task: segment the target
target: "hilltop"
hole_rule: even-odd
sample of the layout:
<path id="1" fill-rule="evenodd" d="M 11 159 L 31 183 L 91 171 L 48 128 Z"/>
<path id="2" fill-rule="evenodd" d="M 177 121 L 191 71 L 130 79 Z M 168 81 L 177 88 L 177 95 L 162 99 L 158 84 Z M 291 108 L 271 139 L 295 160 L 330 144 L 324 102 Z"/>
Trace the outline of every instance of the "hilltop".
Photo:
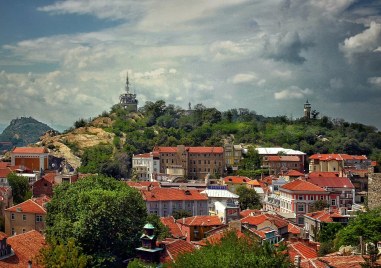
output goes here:
<path id="1" fill-rule="evenodd" d="M 232 109 L 224 112 L 198 104 L 188 111 L 161 101 L 148 102 L 135 113 L 129 113 L 118 105 L 113 106 L 110 112 L 104 112 L 97 118 L 90 120 L 79 119 L 75 122 L 73 127 L 61 135 L 43 137 L 41 143 L 59 154 L 63 151 L 79 158 L 75 166 L 79 165 L 79 159 L 81 159 L 80 172 L 101 173 L 116 177 L 123 177 L 127 176 L 131 162 L 132 155 L 152 151 L 154 146 L 175 146 L 181 144 L 188 146 L 221 146 L 226 142 L 266 147 L 277 146 L 304 151 L 308 156 L 317 153 L 344 153 L 356 155 L 366 155 L 373 160 L 381 162 L 381 133 L 374 127 L 356 123 L 348 123 L 341 119 L 332 119 L 325 116 L 313 119 L 290 119 L 285 116 L 271 117 L 265 117 L 247 109 Z"/>
<path id="2" fill-rule="evenodd" d="M 48 131 L 53 129 L 47 125 L 31 117 L 23 117 L 17 118 L 12 120 L 9 125 L 5 128 L 0 136 L 0 142 L 11 142 L 12 145 L 9 147 L 20 146 L 25 146 L 29 144 L 35 143 L 39 141 L 39 137 Z"/>

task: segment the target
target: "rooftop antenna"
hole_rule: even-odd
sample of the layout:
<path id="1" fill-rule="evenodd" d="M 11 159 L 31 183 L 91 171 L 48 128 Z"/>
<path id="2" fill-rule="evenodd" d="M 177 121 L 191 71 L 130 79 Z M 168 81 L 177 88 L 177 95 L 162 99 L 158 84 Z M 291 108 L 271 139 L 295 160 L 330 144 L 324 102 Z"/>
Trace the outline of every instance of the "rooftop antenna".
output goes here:
<path id="1" fill-rule="evenodd" d="M 128 73 L 127 71 L 126 82 L 125 89 L 128 94 L 129 92 L 129 82 Z"/>

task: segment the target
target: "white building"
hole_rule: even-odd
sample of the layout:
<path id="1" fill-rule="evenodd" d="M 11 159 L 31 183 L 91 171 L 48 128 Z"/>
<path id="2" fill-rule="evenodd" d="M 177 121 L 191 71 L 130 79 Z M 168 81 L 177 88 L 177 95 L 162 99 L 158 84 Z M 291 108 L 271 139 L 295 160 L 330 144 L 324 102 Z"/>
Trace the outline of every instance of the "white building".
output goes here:
<path id="1" fill-rule="evenodd" d="M 239 196 L 227 190 L 227 186 L 219 186 L 215 185 L 217 186 L 207 186 L 209 187 L 200 193 L 208 196 L 208 208 L 210 212 L 214 212 L 215 210 L 215 203 L 218 202 L 225 204 L 238 202 Z"/>
<path id="2" fill-rule="evenodd" d="M 132 164 L 133 169 L 137 172 L 137 175 L 139 180 L 150 181 L 155 181 L 156 179 L 156 174 L 158 174 L 160 170 L 160 162 L 159 155 L 154 152 L 153 152 L 148 153 L 135 155 L 133 155 Z"/>

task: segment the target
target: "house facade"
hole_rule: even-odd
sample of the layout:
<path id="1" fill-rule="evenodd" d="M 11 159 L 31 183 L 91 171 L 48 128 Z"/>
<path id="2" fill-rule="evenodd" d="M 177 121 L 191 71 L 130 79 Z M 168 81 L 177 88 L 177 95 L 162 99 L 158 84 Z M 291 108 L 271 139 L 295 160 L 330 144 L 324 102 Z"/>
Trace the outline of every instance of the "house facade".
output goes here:
<path id="1" fill-rule="evenodd" d="M 309 172 L 339 172 L 341 175 L 346 174 L 350 171 L 357 170 L 367 170 L 371 165 L 371 160 L 367 159 L 367 157 L 363 155 L 362 156 L 343 154 L 315 154 L 309 157 Z"/>
<path id="2" fill-rule="evenodd" d="M 50 200 L 46 198 L 33 198 L 11 207 L 5 210 L 5 232 L 8 236 L 12 236 L 17 234 L 21 234 L 32 230 L 36 230 L 42 232 L 45 227 L 45 223 L 46 211 L 44 204 Z"/>
<path id="3" fill-rule="evenodd" d="M 155 147 L 154 152 L 158 154 L 160 159 L 160 173 L 170 174 L 171 175 L 185 176 L 194 179 L 204 179 L 209 174 L 216 174 L 220 176 L 224 173 L 225 164 L 223 147 L 187 147 L 183 145 L 179 145 L 176 147 Z"/>
<path id="4" fill-rule="evenodd" d="M 179 225 L 180 228 L 182 232 L 185 236 L 186 237 L 186 241 L 190 242 L 191 241 L 197 241 L 202 239 L 205 238 L 205 233 L 213 229 L 214 228 L 221 226 L 223 224 L 219 218 L 218 216 L 212 216 L 206 215 L 208 216 L 196 216 L 185 218 L 179 219 L 176 221 Z"/>
<path id="5" fill-rule="evenodd" d="M 277 156 L 264 156 L 263 159 L 262 164 L 262 168 L 270 170 L 269 174 L 274 175 L 281 175 L 285 174 L 290 170 L 296 170 L 300 172 L 304 172 L 304 162 L 303 164 L 304 159 L 298 156 L 284 155 L 286 156 L 279 155 L 275 155 Z"/>
<path id="6" fill-rule="evenodd" d="M 171 188 L 154 188 L 150 189 L 142 189 L 141 192 L 143 198 L 146 203 L 147 211 L 148 213 L 157 215 L 160 217 L 167 217 L 173 215 L 174 212 L 178 210 L 184 210 L 190 212 L 193 216 L 200 215 L 208 215 L 208 197 L 202 194 L 197 190 L 190 189 L 186 190 Z"/>
<path id="7" fill-rule="evenodd" d="M 42 147 L 16 147 L 11 153 L 11 165 L 14 166 L 19 165 L 24 166 L 29 169 L 31 170 L 40 172 L 48 168 L 48 151 L 46 148 Z"/>
<path id="8" fill-rule="evenodd" d="M 159 154 L 156 152 L 152 152 L 150 153 L 133 155 L 132 164 L 132 166 L 135 171 L 137 175 L 138 180 L 148 181 L 152 181 L 156 180 L 156 176 L 160 171 L 160 161 Z"/>

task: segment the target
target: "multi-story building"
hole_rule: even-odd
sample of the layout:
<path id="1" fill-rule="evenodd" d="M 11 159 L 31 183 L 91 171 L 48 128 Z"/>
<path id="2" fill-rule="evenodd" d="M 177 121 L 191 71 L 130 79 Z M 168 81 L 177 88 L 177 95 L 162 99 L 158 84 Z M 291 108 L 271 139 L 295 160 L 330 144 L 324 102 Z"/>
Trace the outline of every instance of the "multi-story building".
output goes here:
<path id="1" fill-rule="evenodd" d="M 176 147 L 155 147 L 153 151 L 159 155 L 160 161 L 160 173 L 164 173 L 172 175 L 185 176 L 189 178 L 200 179 L 204 179 L 206 175 L 210 174 L 220 176 L 224 173 L 225 164 L 224 157 L 224 151 L 223 147 L 187 147 L 183 145 L 180 145 Z"/>
<path id="2" fill-rule="evenodd" d="M 205 233 L 209 231 L 214 228 L 221 226 L 223 224 L 218 216 L 192 216 L 194 217 L 183 218 L 176 221 L 179 225 L 180 228 L 182 232 L 185 236 L 186 237 L 186 241 L 190 242 L 191 241 L 197 241 L 202 239 L 205 238 Z"/>
<path id="3" fill-rule="evenodd" d="M 190 212 L 193 216 L 200 215 L 208 215 L 208 197 L 202 194 L 197 190 L 186 190 L 171 188 L 150 188 L 148 189 L 142 189 L 141 191 L 144 201 L 146 202 L 147 212 L 151 214 L 155 214 L 161 217 L 167 217 L 173 215 L 174 211 L 183 210 Z"/>
<path id="4" fill-rule="evenodd" d="M 286 149 L 281 147 L 270 147 L 266 148 L 255 148 L 262 159 L 262 168 L 269 168 L 270 173 L 275 173 L 275 170 L 272 170 L 272 165 L 275 164 L 276 170 L 281 171 L 285 173 L 290 169 L 297 170 L 300 172 L 304 172 L 304 165 L 306 157 L 306 154 L 300 151 L 290 149 Z M 283 160 L 279 156 L 286 157 Z M 270 156 L 270 161 L 268 160 Z M 295 158 L 288 158 L 293 157 Z"/>
<path id="5" fill-rule="evenodd" d="M 306 180 L 297 179 L 280 187 L 279 191 L 280 193 L 279 199 L 280 203 L 280 213 L 286 213 L 290 214 L 294 217 L 297 224 L 303 226 L 304 224 L 304 214 L 308 213 L 311 209 L 312 205 L 319 200 L 323 200 L 329 203 L 329 192 L 322 188 L 310 182 L 304 181 Z"/>
<path id="6" fill-rule="evenodd" d="M 270 174 L 273 175 L 280 175 L 286 174 L 290 170 L 295 170 L 301 172 L 303 172 L 304 168 L 303 159 L 302 159 L 298 156 L 293 156 L 285 155 L 287 156 L 278 155 L 276 156 L 269 156 L 263 157 L 262 166 L 262 168 L 268 169 Z"/>
<path id="7" fill-rule="evenodd" d="M 11 165 L 14 166 L 19 165 L 24 166 L 28 169 L 35 171 L 41 172 L 48 168 L 48 151 L 46 148 L 42 147 L 16 147 L 11 153 Z"/>
<path id="8" fill-rule="evenodd" d="M 224 146 L 224 155 L 226 167 L 233 169 L 231 170 L 236 170 L 238 169 L 238 165 L 240 161 L 242 158 L 242 151 L 243 149 L 241 145 L 235 145 L 231 143 L 226 143 Z"/>
<path id="9" fill-rule="evenodd" d="M 358 170 L 367 170 L 371 165 L 371 160 L 367 159 L 367 157 L 363 155 L 362 156 L 343 154 L 315 154 L 309 157 L 310 162 L 309 163 L 309 172 L 338 172 L 341 174 L 346 174 Z"/>
<path id="10" fill-rule="evenodd" d="M 150 181 L 154 181 L 156 179 L 156 175 L 160 172 L 160 161 L 159 154 L 156 152 L 151 152 L 149 153 L 133 155 L 132 164 L 133 169 L 134 169 L 137 174 L 138 180 Z"/>
<path id="11" fill-rule="evenodd" d="M 307 181 L 312 183 L 330 192 L 330 201 L 329 205 L 333 208 L 344 207 L 351 209 L 352 205 L 355 204 L 355 188 L 350 179 L 346 177 L 326 176 L 321 176 L 323 174 L 319 174 L 320 176 L 311 176 L 312 172 L 307 179 Z M 333 197 L 336 196 L 336 198 Z"/>
<path id="12" fill-rule="evenodd" d="M 227 186 L 211 185 L 212 186 L 207 186 L 209 187 L 200 193 L 203 194 L 207 196 L 208 198 L 208 208 L 209 212 L 211 215 L 215 215 L 216 211 L 215 203 L 217 202 L 221 202 L 223 204 L 227 205 L 228 203 L 230 204 L 234 203 L 237 208 L 238 206 L 239 208 L 238 203 L 239 196 L 231 192 L 227 189 Z"/>
<path id="13" fill-rule="evenodd" d="M 224 178 L 223 179 L 222 181 L 224 186 L 225 184 L 230 191 L 235 193 L 237 188 L 241 186 L 247 187 L 247 185 L 251 180 L 250 178 L 243 176 L 228 176 Z"/>
<path id="14" fill-rule="evenodd" d="M 11 207 L 5 210 L 5 233 L 10 236 L 12 235 L 24 233 L 32 230 L 36 230 L 42 232 L 45 227 L 46 210 L 44 206 L 47 201 L 48 203 L 50 199 L 46 197 L 39 198 L 30 199 L 19 204 Z"/>

